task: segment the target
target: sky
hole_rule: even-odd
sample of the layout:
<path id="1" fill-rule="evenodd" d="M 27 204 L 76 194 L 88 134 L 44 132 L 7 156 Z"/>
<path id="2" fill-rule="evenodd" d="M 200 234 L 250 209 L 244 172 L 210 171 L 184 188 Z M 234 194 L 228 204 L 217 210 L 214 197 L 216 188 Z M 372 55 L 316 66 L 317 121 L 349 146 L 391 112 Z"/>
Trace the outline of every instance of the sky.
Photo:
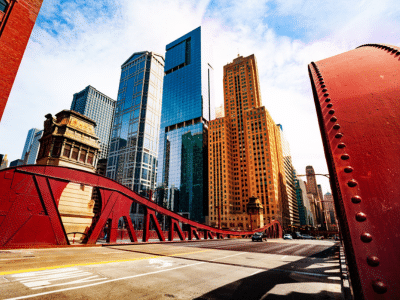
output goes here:
<path id="1" fill-rule="evenodd" d="M 277 0 L 273 1 L 257 0 L 200 0 L 196 1 L 186 0 L 105 0 L 65 1 L 44 0 L 19 70 L 0 125 L 0 153 L 8 155 L 9 162 L 21 157 L 28 130 L 32 128 L 42 129 L 46 113 L 54 114 L 70 107 L 73 95 L 90 85 L 112 98 L 117 98 L 121 64 L 135 52 L 149 50 L 165 56 L 165 45 L 199 26 L 207 29 L 212 44 L 215 75 L 215 105 L 220 106 L 223 101 L 223 67 L 239 55 L 246 56 L 255 54 L 258 65 L 262 102 L 276 123 L 282 124 L 285 136 L 290 145 L 293 164 L 298 174 L 305 174 L 306 165 L 312 165 L 317 173 L 328 174 L 313 98 L 307 66 L 312 61 L 318 61 L 353 49 L 360 45 L 368 43 L 382 43 L 400 46 L 400 7 L 396 0 L 349 0 Z M 322 184 L 324 193 L 330 189 L 328 180 L 322 176 L 317 178 L 317 182 Z"/>

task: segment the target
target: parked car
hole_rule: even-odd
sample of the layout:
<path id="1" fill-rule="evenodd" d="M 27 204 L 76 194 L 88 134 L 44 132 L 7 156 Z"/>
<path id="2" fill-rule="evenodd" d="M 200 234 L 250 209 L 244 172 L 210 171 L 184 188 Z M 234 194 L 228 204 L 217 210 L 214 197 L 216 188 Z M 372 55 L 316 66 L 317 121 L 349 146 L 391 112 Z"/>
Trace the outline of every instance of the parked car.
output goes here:
<path id="1" fill-rule="evenodd" d="M 283 237 L 283 239 L 288 239 L 292 240 L 293 238 L 291 234 L 285 234 Z"/>
<path id="2" fill-rule="evenodd" d="M 310 235 L 302 235 L 302 238 L 305 239 L 314 239 L 316 238 Z"/>
<path id="3" fill-rule="evenodd" d="M 265 241 L 266 240 L 265 236 L 266 238 L 265 234 L 264 234 L 261 232 L 257 232 L 252 236 L 252 240 L 253 242 L 256 241 L 261 241 L 262 243 L 264 237 Z"/>

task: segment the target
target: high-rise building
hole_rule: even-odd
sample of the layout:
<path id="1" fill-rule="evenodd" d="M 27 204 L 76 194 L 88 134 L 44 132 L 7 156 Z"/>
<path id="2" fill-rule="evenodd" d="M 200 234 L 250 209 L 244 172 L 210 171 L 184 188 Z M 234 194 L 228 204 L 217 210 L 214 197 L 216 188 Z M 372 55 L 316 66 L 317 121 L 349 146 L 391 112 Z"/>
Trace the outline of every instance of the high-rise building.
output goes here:
<path id="1" fill-rule="evenodd" d="M 100 143 L 100 150 L 99 159 L 107 158 L 108 154 L 111 131 L 112 124 L 116 103 L 116 101 L 95 89 L 95 88 L 89 85 L 83 90 L 73 95 L 73 100 L 71 105 L 71 109 L 82 114 L 83 115 L 88 117 L 96 122 L 95 132 L 99 139 Z"/>
<path id="2" fill-rule="evenodd" d="M 337 223 L 336 212 L 335 212 L 333 196 L 330 192 L 327 192 L 324 196 L 324 205 L 327 217 L 327 224 L 328 230 L 337 230 Z"/>
<path id="3" fill-rule="evenodd" d="M 307 188 L 307 193 L 311 195 L 309 198 L 310 199 L 310 203 L 314 216 L 315 225 L 320 229 L 324 229 L 324 217 L 322 204 L 322 200 L 320 197 L 321 192 L 319 191 L 316 179 L 315 172 L 312 166 L 306 166 Z"/>
<path id="4" fill-rule="evenodd" d="M 222 106 L 220 106 L 215 109 L 215 118 L 221 118 L 225 116 L 224 112 L 224 108 L 222 104 L 220 105 Z"/>
<path id="5" fill-rule="evenodd" d="M 174 211 L 187 215 L 193 220 L 203 222 L 207 211 L 208 184 L 207 179 L 207 138 L 208 122 L 214 118 L 213 87 L 213 68 L 211 62 L 211 53 L 207 43 L 203 29 L 199 27 L 172 42 L 166 46 L 165 72 L 162 105 L 162 113 L 160 131 L 160 142 L 158 162 L 157 185 L 158 203 Z"/>
<path id="6" fill-rule="evenodd" d="M 40 140 L 43 134 L 43 130 L 39 130 L 41 131 L 36 132 L 33 139 L 32 143 L 30 146 L 29 150 L 26 155 L 26 164 L 35 164 L 38 155 L 40 144 Z"/>
<path id="7" fill-rule="evenodd" d="M 295 183 L 295 171 L 292 162 L 289 143 L 288 142 L 283 131 L 283 128 L 281 124 L 277 124 L 277 128 L 280 134 L 279 133 L 281 143 L 282 153 L 282 159 L 283 167 L 285 175 L 285 182 L 284 186 L 286 187 L 286 197 L 282 201 L 282 225 L 285 229 L 290 226 L 299 226 L 300 224 L 298 207 Z"/>
<path id="8" fill-rule="evenodd" d="M 8 167 L 8 163 L 7 154 L 3 155 L 4 154 L 0 154 L 0 169 L 4 169 Z"/>
<path id="9" fill-rule="evenodd" d="M 159 129 L 161 108 L 161 96 L 163 84 L 164 58 L 160 55 L 147 51 L 134 53 L 121 65 L 121 76 L 114 120 L 106 172 L 106 176 L 117 181 L 138 193 L 145 195 L 155 188 L 156 171 Z"/>
<path id="10" fill-rule="evenodd" d="M 275 220 L 282 222 L 282 199 L 286 192 L 284 167 L 283 169 L 281 143 L 277 127 L 269 113 L 261 104 L 261 98 L 256 60 L 253 54 L 247 57 L 239 56 L 231 63 L 224 66 L 224 103 L 225 117 L 210 121 L 209 130 L 209 224 L 213 226 L 246 229 L 254 228 L 254 224 L 261 226 L 265 223 Z M 247 213 L 247 206 L 252 195 L 258 198 L 264 210 L 260 222 L 253 216 Z"/>
<path id="11" fill-rule="evenodd" d="M 305 182 L 302 180 L 297 178 L 295 181 L 296 191 L 298 204 L 299 212 L 300 226 L 304 226 L 308 225 L 313 227 L 314 225 L 314 217 L 312 213 L 310 204 L 309 199 L 307 195 L 307 190 Z"/>
<path id="12" fill-rule="evenodd" d="M 42 0 L 0 0 L 0 59 L 1 63 L 0 74 L 0 122 L 13 84 L 23 55 L 42 3 Z"/>
<path id="13" fill-rule="evenodd" d="M 23 159 L 26 165 L 27 163 L 27 153 L 29 150 L 34 140 L 34 138 L 35 134 L 39 132 L 40 130 L 41 129 L 33 128 L 28 131 L 28 132 L 21 157 L 22 161 Z"/>
<path id="14" fill-rule="evenodd" d="M 9 167 L 14 167 L 22 165 L 24 165 L 24 161 L 22 159 L 19 159 L 15 160 L 11 162 L 10 161 Z"/>

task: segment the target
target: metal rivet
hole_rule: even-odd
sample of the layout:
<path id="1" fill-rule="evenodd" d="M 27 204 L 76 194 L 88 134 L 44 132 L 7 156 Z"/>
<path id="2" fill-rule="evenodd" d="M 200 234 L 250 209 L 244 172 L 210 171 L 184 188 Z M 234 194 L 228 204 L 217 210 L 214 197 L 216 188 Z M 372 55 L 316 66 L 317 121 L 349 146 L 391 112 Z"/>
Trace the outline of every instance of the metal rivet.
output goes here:
<path id="1" fill-rule="evenodd" d="M 337 120 L 338 119 L 334 116 L 332 117 L 331 117 L 330 121 L 332 122 L 336 122 Z"/>
<path id="2" fill-rule="evenodd" d="M 377 267 L 380 263 L 380 261 L 378 257 L 376 256 L 370 256 L 368 257 L 367 258 L 367 262 L 370 266 Z"/>
<path id="3" fill-rule="evenodd" d="M 320 80 L 320 84 L 324 84 L 324 81 L 322 80 Z"/>
<path id="4" fill-rule="evenodd" d="M 324 97 L 328 97 L 329 95 L 329 93 L 325 93 L 324 96 Z"/>
<path id="5" fill-rule="evenodd" d="M 341 126 L 338 124 L 336 124 L 332 127 L 335 129 L 339 129 Z"/>
<path id="6" fill-rule="evenodd" d="M 372 237 L 371 234 L 367 233 L 362 233 L 361 236 L 361 240 L 366 243 L 368 243 L 372 241 Z"/>
<path id="7" fill-rule="evenodd" d="M 332 99 L 329 98 L 325 99 L 325 102 L 330 102 L 331 100 Z"/>
<path id="8" fill-rule="evenodd" d="M 356 204 L 360 203 L 362 199 L 360 196 L 356 195 L 357 196 L 353 196 L 351 199 L 352 202 Z"/>
<path id="9" fill-rule="evenodd" d="M 348 166 L 344 168 L 344 172 L 346 173 L 350 173 L 353 172 L 353 168 L 350 166 Z"/>
<path id="10" fill-rule="evenodd" d="M 357 181 L 353 179 L 352 179 L 348 181 L 347 184 L 349 187 L 354 187 L 358 185 Z"/>
<path id="11" fill-rule="evenodd" d="M 342 156 L 341 154 L 341 159 L 343 160 L 347 160 L 351 157 L 347 154 L 343 154 Z"/>
<path id="12" fill-rule="evenodd" d="M 337 133 L 335 136 L 335 138 L 339 138 L 343 137 L 343 134 L 341 133 Z"/>
<path id="13" fill-rule="evenodd" d="M 331 109 L 328 113 L 330 114 L 334 114 L 335 110 Z"/>
<path id="14" fill-rule="evenodd" d="M 347 146 L 343 143 L 339 143 L 337 147 L 341 149 L 346 147 Z"/>
<path id="15" fill-rule="evenodd" d="M 375 280 L 372 284 L 373 289 L 375 292 L 379 294 L 383 294 L 387 292 L 387 285 L 383 283 L 383 282 L 379 280 Z"/>
<path id="16" fill-rule="evenodd" d="M 325 88 L 321 91 L 323 92 L 327 92 L 327 89 Z"/>
<path id="17" fill-rule="evenodd" d="M 322 86 L 321 84 L 321 88 L 324 88 L 327 87 L 323 84 Z"/>
<path id="18" fill-rule="evenodd" d="M 330 103 L 326 106 L 329 108 L 331 108 L 333 105 L 334 104 Z"/>
<path id="19" fill-rule="evenodd" d="M 356 220 L 360 222 L 361 222 L 365 221 L 367 217 L 365 213 L 359 212 L 356 214 Z"/>

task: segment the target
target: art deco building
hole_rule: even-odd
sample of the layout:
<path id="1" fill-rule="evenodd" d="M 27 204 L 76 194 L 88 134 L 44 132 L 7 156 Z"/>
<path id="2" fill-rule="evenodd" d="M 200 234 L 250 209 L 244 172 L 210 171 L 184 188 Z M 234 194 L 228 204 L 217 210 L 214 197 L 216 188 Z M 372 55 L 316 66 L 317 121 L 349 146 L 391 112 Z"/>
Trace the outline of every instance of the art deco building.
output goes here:
<path id="1" fill-rule="evenodd" d="M 99 159 L 106 159 L 108 155 L 109 145 L 112 123 L 116 105 L 116 101 L 95 89 L 95 88 L 89 85 L 83 90 L 73 95 L 73 100 L 71 105 L 71 109 L 80 113 L 90 118 L 96 122 L 95 133 L 99 137 L 100 145 L 100 150 Z"/>
<path id="2" fill-rule="evenodd" d="M 204 222 L 207 211 L 208 186 L 207 175 L 207 142 L 208 122 L 214 118 L 213 87 L 213 71 L 210 51 L 202 28 L 199 27 L 172 42 L 166 46 L 165 71 L 160 132 L 160 146 L 158 160 L 157 187 L 157 200 L 160 205 L 200 222 Z"/>
<path id="3" fill-rule="evenodd" d="M 263 210 L 262 221 L 258 223 L 260 227 L 273 220 L 282 221 L 282 198 L 286 196 L 285 173 L 282 161 L 282 148 L 278 129 L 268 111 L 261 104 L 261 98 L 256 60 L 253 54 L 247 57 L 240 56 L 224 67 L 224 105 L 225 117 L 212 120 L 209 127 L 209 214 L 208 223 L 213 226 L 244 229 L 254 228 L 250 223 L 257 224 L 255 218 L 247 213 L 247 206 L 250 197 L 254 196 L 258 198 Z"/>
<path id="4" fill-rule="evenodd" d="M 319 195 L 323 192 L 318 189 L 318 187 L 316 179 L 315 172 L 312 166 L 306 166 L 307 188 L 307 192 L 309 195 L 310 204 L 312 212 L 314 216 L 314 218 L 315 224 L 318 228 L 323 229 L 324 223 L 324 216 L 323 211 L 322 200 Z"/>

